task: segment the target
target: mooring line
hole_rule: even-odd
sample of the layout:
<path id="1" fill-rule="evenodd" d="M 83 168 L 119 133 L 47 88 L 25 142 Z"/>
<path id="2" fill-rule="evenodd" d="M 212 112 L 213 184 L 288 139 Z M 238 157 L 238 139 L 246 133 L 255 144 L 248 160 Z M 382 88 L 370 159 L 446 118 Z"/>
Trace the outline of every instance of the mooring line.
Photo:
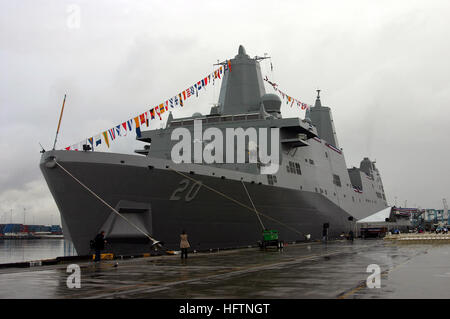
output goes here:
<path id="1" fill-rule="evenodd" d="M 277 223 L 296 233 L 297 233 L 302 236 L 304 236 L 304 234 L 299 231 L 280 221 L 276 219 L 265 214 L 259 212 L 255 209 L 248 206 L 229 196 L 203 183 L 202 182 L 201 186 L 206 188 L 215 193 L 251 211 Z M 169 169 L 182 176 L 196 183 L 200 182 L 199 181 L 178 171 L 174 169 L 169 167 Z"/>
<path id="2" fill-rule="evenodd" d="M 109 208 L 115 213 L 122 218 L 133 227 L 143 234 L 152 241 L 152 246 L 160 242 L 153 238 L 147 233 L 141 229 L 111 206 L 88 187 L 79 180 L 59 163 L 58 161 L 54 160 L 55 164 L 59 166 L 63 171 L 71 177 L 84 188 L 89 192 L 96 198 Z M 201 186 L 206 188 L 215 193 L 253 212 L 257 214 L 259 220 L 259 215 L 263 216 L 268 219 L 273 221 L 302 236 L 305 235 L 299 231 L 280 221 L 272 217 L 257 211 L 256 208 L 252 208 L 225 194 L 203 183 L 202 182 Z M 197 183 L 200 182 L 195 179 L 172 168 L 168 168 L 171 170 L 180 175 Z M 264 226 L 261 220 L 260 221 L 264 228 Z"/>
<path id="3" fill-rule="evenodd" d="M 256 208 L 248 191 L 242 179 L 241 182 L 250 201 L 252 205 L 258 219 L 260 223 L 263 230 L 265 230 L 266 229 L 259 215 L 259 213 L 256 209 Z"/>
<path id="4" fill-rule="evenodd" d="M 59 163 L 55 160 L 53 161 L 66 173 L 71 177 L 84 188 L 89 192 L 96 198 L 109 208 L 115 213 L 122 218 L 133 227 L 136 229 L 152 241 L 152 246 L 159 243 L 156 239 L 152 238 L 149 234 L 141 229 L 136 225 L 124 216 L 117 211 L 116 209 L 111 206 L 94 192 L 88 187 L 79 180 L 67 170 Z"/>

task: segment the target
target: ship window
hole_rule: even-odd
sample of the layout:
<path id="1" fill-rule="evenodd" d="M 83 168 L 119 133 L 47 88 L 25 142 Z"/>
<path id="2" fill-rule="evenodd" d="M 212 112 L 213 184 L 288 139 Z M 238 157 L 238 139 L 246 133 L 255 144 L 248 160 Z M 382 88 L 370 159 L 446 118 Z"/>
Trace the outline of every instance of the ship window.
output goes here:
<path id="1" fill-rule="evenodd" d="M 255 120 L 259 119 L 259 114 L 252 114 L 247 116 L 247 120 Z"/>
<path id="2" fill-rule="evenodd" d="M 352 197 L 352 201 L 355 202 L 355 199 L 353 195 Z"/>
<path id="3" fill-rule="evenodd" d="M 220 117 L 211 117 L 207 119 L 207 122 L 210 123 L 215 123 L 220 121 Z"/>
<path id="4" fill-rule="evenodd" d="M 318 192 L 317 186 L 315 189 L 315 192 Z"/>
<path id="5" fill-rule="evenodd" d="M 328 158 L 328 153 L 326 151 L 325 154 L 326 158 Z"/>
<path id="6" fill-rule="evenodd" d="M 295 163 L 296 173 L 300 175 L 301 175 L 301 171 L 300 164 L 299 163 Z"/>
<path id="7" fill-rule="evenodd" d="M 267 175 L 268 183 L 269 185 L 273 185 L 273 180 L 272 175 Z"/>
<path id="8" fill-rule="evenodd" d="M 286 165 L 286 169 L 288 173 L 290 173 L 290 169 L 289 165 Z"/>
<path id="9" fill-rule="evenodd" d="M 276 176 L 272 176 L 274 177 L 272 178 L 274 183 L 277 183 L 277 177 Z"/>
<path id="10" fill-rule="evenodd" d="M 308 161 L 306 158 L 305 160 L 306 164 Z"/>
<path id="11" fill-rule="evenodd" d="M 294 162 L 291 162 L 290 160 L 289 165 L 291 173 L 295 173 L 295 167 Z"/>
<path id="12" fill-rule="evenodd" d="M 326 196 L 327 194 L 327 190 L 324 190 L 325 194 Z"/>
<path id="13" fill-rule="evenodd" d="M 320 192 L 322 195 L 323 191 L 320 187 Z"/>
<path id="14" fill-rule="evenodd" d="M 333 175 L 333 183 L 337 186 L 341 187 L 341 183 L 340 178 L 338 175 L 334 174 Z"/>
<path id="15" fill-rule="evenodd" d="M 312 165 L 314 165 L 314 161 L 311 159 L 309 159 L 309 163 Z"/>

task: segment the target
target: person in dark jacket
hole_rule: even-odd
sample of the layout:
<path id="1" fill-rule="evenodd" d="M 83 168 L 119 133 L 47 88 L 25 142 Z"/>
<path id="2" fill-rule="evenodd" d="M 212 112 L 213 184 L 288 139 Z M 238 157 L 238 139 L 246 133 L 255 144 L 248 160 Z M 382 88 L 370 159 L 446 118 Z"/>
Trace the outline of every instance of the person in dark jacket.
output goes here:
<path id="1" fill-rule="evenodd" d="M 323 227 L 322 236 L 322 240 L 325 244 L 327 242 L 328 236 L 328 229 L 325 227 Z"/>
<path id="2" fill-rule="evenodd" d="M 105 233 L 106 232 L 102 231 L 95 237 L 94 241 L 95 255 L 95 262 L 100 261 L 101 259 L 101 251 L 104 250 L 106 241 L 104 238 Z"/>
<path id="3" fill-rule="evenodd" d="M 352 244 L 354 240 L 354 234 L 352 230 L 350 230 L 348 235 L 348 239 L 351 240 Z"/>

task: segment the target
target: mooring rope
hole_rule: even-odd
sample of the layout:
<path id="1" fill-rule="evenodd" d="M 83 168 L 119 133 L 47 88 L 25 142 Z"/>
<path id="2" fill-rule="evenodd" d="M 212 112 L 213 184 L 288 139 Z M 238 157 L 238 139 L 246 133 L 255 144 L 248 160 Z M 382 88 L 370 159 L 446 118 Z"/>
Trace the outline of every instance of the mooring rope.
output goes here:
<path id="1" fill-rule="evenodd" d="M 257 211 L 255 206 L 252 200 L 243 180 L 241 180 L 241 182 L 244 188 L 255 211 L 257 217 L 260 223 L 263 230 L 265 230 L 266 229 L 259 215 L 259 212 Z"/>
<path id="2" fill-rule="evenodd" d="M 55 160 L 54 162 L 66 173 L 71 177 L 84 188 L 88 191 L 105 205 L 109 208 L 115 213 L 122 218 L 133 227 L 136 229 L 152 241 L 152 246 L 159 243 L 160 242 L 153 238 L 151 236 L 128 219 L 117 211 L 116 209 L 111 206 L 99 196 L 88 187 L 79 180 Z"/>
<path id="3" fill-rule="evenodd" d="M 257 210 L 246 205 L 215 189 L 203 183 L 202 182 L 201 186 L 206 188 L 215 193 L 241 206 L 266 218 L 273 221 L 302 236 L 304 236 L 304 234 L 295 229 L 288 225 L 272 217 L 262 213 L 255 211 Z M 196 183 L 200 182 L 196 180 L 195 179 L 172 168 L 169 168 L 169 169 L 182 176 Z"/>

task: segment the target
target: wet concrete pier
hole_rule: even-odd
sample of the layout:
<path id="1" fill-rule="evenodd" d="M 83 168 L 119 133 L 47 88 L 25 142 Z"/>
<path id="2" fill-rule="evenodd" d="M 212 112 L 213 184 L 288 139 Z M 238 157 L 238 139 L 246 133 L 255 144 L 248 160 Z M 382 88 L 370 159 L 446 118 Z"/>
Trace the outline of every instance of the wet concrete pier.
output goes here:
<path id="1" fill-rule="evenodd" d="M 128 260 L 102 261 L 99 265 L 89 261 L 77 263 L 81 271 L 80 288 L 67 288 L 67 278 L 72 274 L 67 272 L 67 264 L 34 267 L 25 269 L 0 269 L 0 298 L 339 298 L 343 299 L 360 298 L 450 298 L 450 245 L 398 245 L 381 240 L 355 240 L 353 244 L 347 240 L 325 243 L 309 243 L 289 245 L 282 251 L 272 250 L 264 251 L 254 248 L 204 253 L 190 254 L 188 260 L 181 260 L 180 255 L 141 258 Z M 376 275 L 373 270 L 367 271 L 369 265 L 378 265 L 380 270 L 380 288 L 368 288 L 366 283 L 367 277 Z"/>

